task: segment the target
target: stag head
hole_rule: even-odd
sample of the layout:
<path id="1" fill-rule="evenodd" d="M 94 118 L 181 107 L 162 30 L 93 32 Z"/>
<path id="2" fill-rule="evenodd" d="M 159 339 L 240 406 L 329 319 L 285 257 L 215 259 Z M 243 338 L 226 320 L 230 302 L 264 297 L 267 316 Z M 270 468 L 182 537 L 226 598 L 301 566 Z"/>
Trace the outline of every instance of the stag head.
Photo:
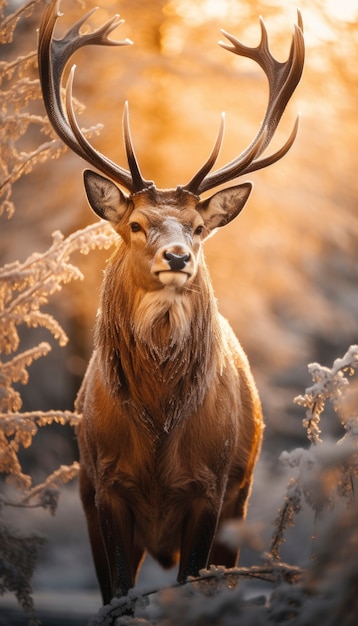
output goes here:
<path id="1" fill-rule="evenodd" d="M 39 70 L 44 102 L 52 126 L 67 146 L 104 175 L 100 175 L 90 170 L 84 172 L 85 188 L 90 205 L 97 215 L 110 222 L 126 241 L 132 239 L 137 242 L 148 240 L 149 232 L 153 237 L 153 224 L 165 214 L 167 220 L 180 220 L 178 236 L 171 248 L 163 247 L 163 255 L 153 272 L 163 284 L 167 284 L 169 274 L 160 268 L 162 263 L 174 273 L 181 272 L 180 281 L 184 282 L 195 273 L 195 242 L 203 239 L 213 230 L 228 223 L 238 215 L 248 199 L 252 185 L 248 182 L 219 191 L 205 201 L 200 199 L 201 194 L 227 182 L 272 164 L 282 158 L 293 144 L 298 130 L 298 118 L 288 139 L 280 149 L 269 156 L 260 158 L 271 141 L 288 102 L 301 77 L 304 60 L 304 50 L 302 18 L 299 12 L 287 61 L 279 62 L 272 55 L 269 49 L 266 27 L 261 19 L 261 40 L 258 46 L 253 48 L 245 46 L 229 33 L 222 31 L 229 43 L 218 42 L 223 48 L 235 54 L 248 57 L 258 63 L 266 74 L 269 85 L 269 97 L 264 119 L 255 137 L 247 149 L 223 167 L 212 172 L 222 144 L 224 132 L 224 116 L 222 116 L 219 132 L 211 153 L 205 162 L 188 183 L 171 190 L 159 190 L 152 181 L 144 179 L 135 154 L 129 124 L 128 104 L 124 106 L 123 133 L 129 169 L 122 168 L 93 148 L 81 131 L 75 117 L 72 101 L 72 93 L 75 65 L 70 72 L 65 91 L 65 110 L 62 103 L 61 88 L 62 76 L 66 65 L 73 53 L 80 48 L 89 45 L 123 46 L 132 43 L 128 40 L 116 41 L 109 38 L 110 33 L 123 22 L 117 14 L 101 27 L 89 33 L 81 34 L 79 30 L 95 9 L 88 13 L 72 26 L 62 39 L 54 39 L 53 34 L 58 17 L 59 1 L 51 0 L 45 10 L 40 27 L 38 48 Z M 118 185 L 127 190 L 129 194 L 124 193 Z"/>

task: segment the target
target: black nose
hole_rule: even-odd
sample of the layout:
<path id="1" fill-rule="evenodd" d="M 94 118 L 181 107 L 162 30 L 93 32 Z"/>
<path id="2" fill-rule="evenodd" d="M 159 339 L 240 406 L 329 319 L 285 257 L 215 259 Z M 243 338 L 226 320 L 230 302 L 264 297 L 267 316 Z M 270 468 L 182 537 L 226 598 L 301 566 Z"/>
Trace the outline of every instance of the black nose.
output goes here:
<path id="1" fill-rule="evenodd" d="M 168 251 L 164 251 L 164 257 L 165 259 L 168 263 L 172 271 L 179 271 L 183 269 L 188 261 L 189 261 L 190 257 L 188 254 L 175 254 Z"/>

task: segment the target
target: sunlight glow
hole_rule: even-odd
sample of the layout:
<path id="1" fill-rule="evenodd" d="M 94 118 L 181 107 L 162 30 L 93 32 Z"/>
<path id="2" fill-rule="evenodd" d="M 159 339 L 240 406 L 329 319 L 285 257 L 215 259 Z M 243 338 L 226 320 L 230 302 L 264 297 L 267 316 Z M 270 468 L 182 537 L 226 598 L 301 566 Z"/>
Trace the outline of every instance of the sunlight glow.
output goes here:
<path id="1" fill-rule="evenodd" d="M 176 10 L 184 20 L 190 22 L 195 25 L 199 25 L 211 19 L 229 19 L 232 21 L 247 16 L 248 12 L 244 3 L 228 0 L 197 0 L 195 3 L 190 0 L 176 0 L 175 5 Z M 358 17 L 358 4 L 356 0 L 325 0 L 320 6 L 314 3 L 310 4 L 305 4 L 304 9 L 305 15 L 310 14 L 312 10 L 315 15 L 321 15 L 322 24 L 321 29 L 324 29 L 325 15 L 329 19 L 352 22 L 356 21 Z M 295 9 L 301 4 L 295 0 L 287 0 L 283 9 L 290 6 Z M 276 5 L 276 0 L 272 0 L 272 5 Z"/>
<path id="2" fill-rule="evenodd" d="M 338 3 L 337 0 L 326 0 L 325 4 L 328 15 L 333 18 L 343 21 L 347 21 L 352 22 L 356 20 L 358 16 L 358 3 L 354 0 L 340 0 Z"/>
<path id="3" fill-rule="evenodd" d="M 242 3 L 234 2 L 231 0 L 222 0 L 219 2 L 216 0 L 200 0 L 194 3 L 190 0 L 178 0 L 175 4 L 175 9 L 184 20 L 195 25 L 199 25 L 204 23 L 209 20 L 218 18 L 220 20 L 229 18 L 233 20 L 237 19 L 239 17 L 247 14 L 245 7 Z"/>
<path id="4" fill-rule="evenodd" d="M 203 12 L 207 18 L 226 17 L 229 8 L 227 2 L 223 1 L 219 3 L 215 0 L 205 0 L 202 7 Z"/>

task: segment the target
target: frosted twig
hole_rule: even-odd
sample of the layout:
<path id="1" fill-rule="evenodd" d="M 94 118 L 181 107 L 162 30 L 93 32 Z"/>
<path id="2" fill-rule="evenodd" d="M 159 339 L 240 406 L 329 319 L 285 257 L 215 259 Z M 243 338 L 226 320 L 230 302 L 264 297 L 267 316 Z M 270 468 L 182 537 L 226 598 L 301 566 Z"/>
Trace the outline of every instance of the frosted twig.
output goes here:
<path id="1" fill-rule="evenodd" d="M 316 444 L 321 442 L 320 436 L 321 432 L 319 425 L 320 421 L 320 416 L 324 409 L 326 400 L 331 400 L 334 409 L 338 414 L 340 411 L 342 398 L 349 382 L 346 376 L 351 376 L 358 367 L 358 345 L 352 345 L 343 357 L 335 360 L 331 369 L 323 366 L 317 363 L 313 363 L 308 366 L 314 384 L 305 390 L 305 394 L 297 396 L 294 400 L 295 403 L 306 408 L 306 417 L 303 421 L 303 425 L 306 429 L 308 438 L 312 443 Z"/>
<path id="2" fill-rule="evenodd" d="M 105 606 L 100 610 L 95 618 L 90 622 L 92 626 L 99 624 L 114 624 L 114 620 L 118 617 L 125 614 L 129 610 L 133 610 L 138 601 L 163 592 L 173 589 L 183 589 L 187 586 L 194 585 L 203 585 L 203 591 L 205 591 L 205 584 L 211 581 L 224 582 L 230 589 L 234 580 L 238 581 L 241 578 L 247 578 L 256 579 L 275 584 L 284 581 L 290 584 L 296 584 L 301 580 L 303 572 L 301 568 L 281 562 L 276 562 L 272 563 L 268 558 L 267 563 L 262 566 L 242 567 L 230 568 L 211 566 L 206 570 L 201 570 L 198 577 L 188 578 L 185 583 L 175 583 L 172 585 L 153 589 L 137 591 L 134 589 L 129 591 L 128 595 L 118 598 L 113 598 L 110 604 Z"/>

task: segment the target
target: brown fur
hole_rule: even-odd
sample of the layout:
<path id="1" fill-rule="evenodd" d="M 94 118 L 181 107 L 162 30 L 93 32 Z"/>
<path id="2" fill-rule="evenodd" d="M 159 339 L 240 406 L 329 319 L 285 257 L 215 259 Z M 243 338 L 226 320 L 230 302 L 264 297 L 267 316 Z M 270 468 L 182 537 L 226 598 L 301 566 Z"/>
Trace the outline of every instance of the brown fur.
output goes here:
<path id="1" fill-rule="evenodd" d="M 229 325 L 219 314 L 201 249 L 201 243 L 218 211 L 217 198 L 210 208 L 190 194 L 161 192 L 159 202 L 152 192 L 128 199 L 120 197 L 110 202 L 121 205 L 115 227 L 123 238 L 107 269 L 103 283 L 101 306 L 97 321 L 94 352 L 77 400 L 77 407 L 84 417 L 77 431 L 81 455 L 81 494 L 86 514 L 95 562 L 104 602 L 108 602 L 113 595 L 126 593 L 133 584 L 141 558 L 147 549 L 164 567 L 174 565 L 180 553 L 179 581 L 208 564 L 218 521 L 233 517 L 244 518 L 255 463 L 261 442 L 262 420 L 260 404 L 247 360 Z M 150 264 L 163 244 L 188 247 L 195 258 L 194 273 L 182 287 L 163 286 L 150 272 Z M 234 566 L 237 555 L 216 543 L 213 550 L 216 564 Z M 129 234 L 128 221 L 135 219 L 145 225 L 145 233 Z M 198 220 L 205 225 L 205 235 L 193 236 L 192 230 Z M 225 213 L 218 221 L 229 221 L 225 196 L 222 203 Z M 96 198 L 89 193 L 89 200 L 96 210 Z"/>

